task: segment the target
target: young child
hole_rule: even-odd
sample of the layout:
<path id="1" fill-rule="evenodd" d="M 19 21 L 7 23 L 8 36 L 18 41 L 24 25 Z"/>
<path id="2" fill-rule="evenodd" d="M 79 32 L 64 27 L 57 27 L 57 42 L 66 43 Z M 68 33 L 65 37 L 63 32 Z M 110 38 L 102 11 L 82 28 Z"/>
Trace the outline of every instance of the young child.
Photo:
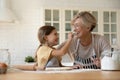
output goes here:
<path id="1" fill-rule="evenodd" d="M 68 34 L 68 39 L 66 41 L 65 45 L 60 49 L 56 49 L 52 46 L 54 46 L 58 44 L 58 38 L 59 40 L 57 30 L 56 31 L 55 27 L 51 26 L 43 26 L 39 28 L 38 33 L 38 37 L 40 44 L 40 45 L 37 50 L 36 53 L 35 57 L 36 59 L 36 64 L 32 65 L 15 65 L 14 67 L 19 69 L 26 70 L 45 70 L 46 67 L 57 67 L 62 66 L 61 63 L 61 57 L 67 53 L 68 47 L 69 47 L 73 37 L 73 34 L 71 33 Z"/>
<path id="2" fill-rule="evenodd" d="M 52 26 L 42 26 L 38 31 L 38 38 L 41 44 L 38 49 L 36 53 L 36 57 L 38 69 L 43 70 L 47 67 L 55 67 L 62 66 L 61 63 L 61 57 L 66 54 L 67 51 L 69 46 L 70 46 L 70 42 L 72 41 L 72 37 L 73 37 L 72 33 L 69 33 L 68 36 L 68 40 L 67 40 L 65 45 L 60 49 L 58 50 L 53 47 L 54 46 L 58 44 L 58 38 L 59 40 L 57 30 Z"/>

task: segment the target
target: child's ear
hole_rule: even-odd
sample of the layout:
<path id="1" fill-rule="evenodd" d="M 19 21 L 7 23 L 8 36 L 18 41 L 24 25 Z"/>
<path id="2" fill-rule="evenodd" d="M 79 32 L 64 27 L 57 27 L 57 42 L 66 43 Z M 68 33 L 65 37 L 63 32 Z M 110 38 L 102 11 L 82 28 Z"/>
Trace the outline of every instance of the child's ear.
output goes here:
<path id="1" fill-rule="evenodd" d="M 47 42 L 47 36 L 44 36 L 44 38 Z"/>

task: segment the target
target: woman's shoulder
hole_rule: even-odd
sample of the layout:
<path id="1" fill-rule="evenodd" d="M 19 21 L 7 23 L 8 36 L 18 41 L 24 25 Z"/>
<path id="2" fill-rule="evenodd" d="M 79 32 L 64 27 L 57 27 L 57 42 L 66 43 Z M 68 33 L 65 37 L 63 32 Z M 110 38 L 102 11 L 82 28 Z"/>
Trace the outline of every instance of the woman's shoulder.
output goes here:
<path id="1" fill-rule="evenodd" d="M 104 35 L 96 34 L 92 34 L 93 37 L 97 39 L 101 39 L 104 38 Z"/>
<path id="2" fill-rule="evenodd" d="M 108 40 L 104 35 L 96 34 L 92 34 L 94 38 L 94 40 L 100 43 L 101 42 L 108 42 Z"/>

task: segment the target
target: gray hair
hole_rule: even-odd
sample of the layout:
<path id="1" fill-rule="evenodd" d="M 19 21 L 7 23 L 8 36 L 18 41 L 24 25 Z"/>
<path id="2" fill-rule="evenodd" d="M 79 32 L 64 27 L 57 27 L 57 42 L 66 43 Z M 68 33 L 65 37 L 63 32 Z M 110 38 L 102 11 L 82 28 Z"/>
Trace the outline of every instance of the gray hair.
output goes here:
<path id="1" fill-rule="evenodd" d="M 90 13 L 86 11 L 82 11 L 84 12 L 81 12 L 76 15 L 75 16 L 71 22 L 72 26 L 76 20 L 80 18 L 82 20 L 82 24 L 87 27 L 91 27 L 90 31 L 94 31 L 93 30 L 96 26 L 97 22 L 94 16 Z"/>

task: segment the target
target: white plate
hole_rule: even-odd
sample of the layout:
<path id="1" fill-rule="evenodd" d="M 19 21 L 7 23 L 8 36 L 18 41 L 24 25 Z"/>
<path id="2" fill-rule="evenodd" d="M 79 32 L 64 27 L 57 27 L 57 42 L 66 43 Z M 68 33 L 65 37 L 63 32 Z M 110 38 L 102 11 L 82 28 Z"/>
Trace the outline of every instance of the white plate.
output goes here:
<path id="1" fill-rule="evenodd" d="M 68 70 L 72 70 L 72 68 L 70 67 L 49 67 L 45 69 L 48 71 L 61 71 Z"/>

